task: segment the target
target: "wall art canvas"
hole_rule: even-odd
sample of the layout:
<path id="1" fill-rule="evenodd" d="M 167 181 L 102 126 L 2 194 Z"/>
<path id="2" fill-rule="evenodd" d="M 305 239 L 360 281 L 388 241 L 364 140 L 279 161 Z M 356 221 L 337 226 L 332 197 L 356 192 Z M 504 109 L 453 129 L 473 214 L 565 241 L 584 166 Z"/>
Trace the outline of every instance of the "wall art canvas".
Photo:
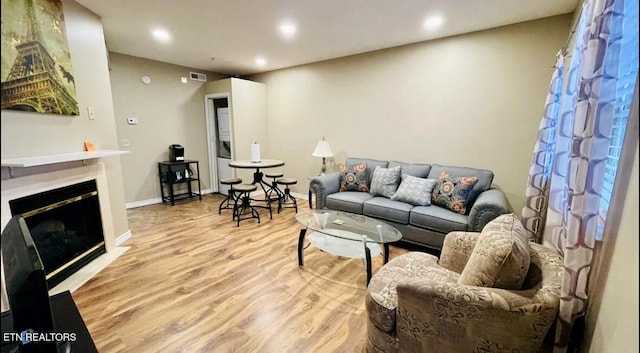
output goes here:
<path id="1" fill-rule="evenodd" d="M 2 11 L 1 68 L 1 109 L 14 110 L 73 116 L 79 115 L 79 109 L 76 97 L 76 91 L 65 27 L 61 0 L 1 0 Z"/>

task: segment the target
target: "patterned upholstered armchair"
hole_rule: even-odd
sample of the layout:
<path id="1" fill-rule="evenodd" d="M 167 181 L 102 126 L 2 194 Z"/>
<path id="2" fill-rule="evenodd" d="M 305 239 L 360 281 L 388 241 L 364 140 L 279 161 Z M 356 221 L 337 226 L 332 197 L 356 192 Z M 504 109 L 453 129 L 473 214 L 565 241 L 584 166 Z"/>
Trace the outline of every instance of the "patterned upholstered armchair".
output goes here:
<path id="1" fill-rule="evenodd" d="M 528 242 L 520 221 L 512 215 L 505 215 L 486 225 L 481 233 L 451 232 L 446 236 L 440 258 L 420 252 L 412 252 L 396 257 L 384 266 L 373 276 L 367 291 L 366 305 L 368 316 L 368 352 L 435 352 L 439 353 L 460 352 L 538 352 L 546 335 L 558 312 L 562 267 L 562 258 L 556 252 L 541 245 Z"/>

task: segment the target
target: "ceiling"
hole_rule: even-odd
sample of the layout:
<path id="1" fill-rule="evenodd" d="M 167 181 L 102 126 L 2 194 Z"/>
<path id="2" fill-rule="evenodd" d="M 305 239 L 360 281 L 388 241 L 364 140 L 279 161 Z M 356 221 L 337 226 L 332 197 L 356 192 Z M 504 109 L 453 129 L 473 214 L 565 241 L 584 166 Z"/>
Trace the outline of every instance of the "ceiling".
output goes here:
<path id="1" fill-rule="evenodd" d="M 209 71 L 235 75 L 246 75 L 387 48 L 573 12 L 579 0 L 234 0 L 75 0 L 102 18 L 108 50 L 113 52 Z M 280 35 L 279 27 L 284 20 L 296 25 L 297 33 L 293 38 L 285 39 Z M 151 30 L 159 26 L 171 33 L 169 43 L 160 43 L 152 37 Z M 440 28 L 430 30 L 425 29 L 423 23 L 429 16 L 440 15 L 445 20 Z M 263 57 L 266 62 L 262 67 L 255 63 L 256 57 Z"/>

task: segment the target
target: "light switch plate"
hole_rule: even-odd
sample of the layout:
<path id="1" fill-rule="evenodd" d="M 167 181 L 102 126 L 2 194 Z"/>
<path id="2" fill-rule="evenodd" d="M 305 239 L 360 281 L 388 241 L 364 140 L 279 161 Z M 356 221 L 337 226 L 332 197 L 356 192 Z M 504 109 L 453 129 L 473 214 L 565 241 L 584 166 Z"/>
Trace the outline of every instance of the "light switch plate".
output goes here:
<path id="1" fill-rule="evenodd" d="M 87 107 L 88 119 L 91 120 L 95 120 L 95 111 L 94 107 L 89 106 Z"/>

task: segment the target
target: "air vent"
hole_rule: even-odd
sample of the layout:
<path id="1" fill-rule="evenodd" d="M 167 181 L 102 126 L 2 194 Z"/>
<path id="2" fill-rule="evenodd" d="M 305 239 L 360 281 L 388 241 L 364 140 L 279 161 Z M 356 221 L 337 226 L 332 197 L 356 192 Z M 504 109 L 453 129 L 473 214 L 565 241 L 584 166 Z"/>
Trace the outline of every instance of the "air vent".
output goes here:
<path id="1" fill-rule="evenodd" d="M 191 80 L 202 81 L 206 81 L 206 74 L 202 73 L 190 72 L 190 76 Z"/>

